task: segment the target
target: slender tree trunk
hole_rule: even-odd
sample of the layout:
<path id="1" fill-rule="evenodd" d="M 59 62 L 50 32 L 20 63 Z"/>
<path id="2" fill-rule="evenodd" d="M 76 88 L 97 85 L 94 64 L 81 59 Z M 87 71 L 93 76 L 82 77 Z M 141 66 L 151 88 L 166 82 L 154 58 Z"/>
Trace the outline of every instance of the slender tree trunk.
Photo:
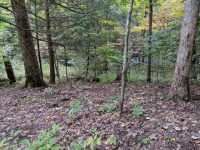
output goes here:
<path id="1" fill-rule="evenodd" d="M 36 14 L 37 16 L 37 0 L 35 0 L 35 21 L 36 35 L 37 48 L 38 54 L 39 65 L 40 69 L 41 76 L 43 79 L 43 72 L 41 58 L 40 49 L 38 35 L 38 20 Z"/>
<path id="2" fill-rule="evenodd" d="M 146 34 L 146 30 L 144 29 L 142 32 L 142 37 L 145 38 Z M 145 55 L 143 50 L 142 55 L 142 63 L 144 63 Z M 146 8 L 144 14 L 144 19 L 148 18 L 147 17 L 148 11 L 147 13 Z M 147 6 L 146 7 L 147 9 Z"/>
<path id="3" fill-rule="evenodd" d="M 25 86 L 38 87 L 42 86 L 46 86 L 46 85 L 42 78 L 40 74 L 37 58 L 33 42 L 32 34 L 31 34 L 29 21 L 28 18 L 27 10 L 22 8 L 25 8 L 25 0 L 11 0 L 12 7 L 15 19 L 16 25 L 20 27 L 21 28 L 17 28 L 19 40 L 22 50 L 22 54 L 24 63 L 26 80 L 25 82 Z"/>
<path id="4" fill-rule="evenodd" d="M 148 51 L 148 60 L 147 75 L 147 82 L 151 82 L 151 62 L 152 64 L 151 56 L 152 58 L 151 54 L 151 50 L 152 38 L 152 28 L 153 14 L 153 7 L 152 0 L 149 0 L 149 39 L 148 44 L 149 42 L 148 48 L 149 46 Z"/>
<path id="5" fill-rule="evenodd" d="M 59 80 L 60 78 L 59 66 L 59 62 L 56 48 L 55 46 L 55 65 L 56 75 Z"/>
<path id="6" fill-rule="evenodd" d="M 65 63 L 66 65 L 64 66 L 66 67 L 65 70 L 66 75 L 66 79 L 68 82 L 68 64 L 67 51 L 65 46 L 64 45 L 64 49 Z"/>
<path id="7" fill-rule="evenodd" d="M 88 78 L 89 71 L 90 61 L 90 43 L 87 48 L 87 58 L 86 71 L 86 78 Z"/>
<path id="8" fill-rule="evenodd" d="M 173 76 L 173 80 L 171 85 L 170 94 L 170 98 L 175 99 L 189 100 L 190 99 L 189 80 L 189 75 L 191 67 L 192 55 L 193 48 L 194 44 L 194 40 L 196 32 L 197 21 L 200 10 L 200 1 L 198 0 L 186 0 L 185 2 L 185 6 L 184 10 L 185 10 L 182 22 L 182 26 L 180 40 L 177 57 L 176 64 Z"/>
<path id="9" fill-rule="evenodd" d="M 49 57 L 50 73 L 50 83 L 55 83 L 55 70 L 54 66 L 55 62 L 55 58 L 54 53 L 52 40 L 51 31 L 50 17 L 49 10 L 49 0 L 47 0 L 45 1 L 46 7 L 45 11 L 46 19 L 46 29 L 47 39 L 48 49 Z"/>
<path id="10" fill-rule="evenodd" d="M 8 79 L 9 79 L 10 83 L 11 84 L 16 82 L 16 80 L 15 75 L 13 70 L 12 65 L 8 57 L 4 56 L 3 57 L 4 64 Z"/>
<path id="11" fill-rule="evenodd" d="M 125 36 L 125 40 L 124 53 L 123 66 L 121 80 L 121 95 L 122 99 L 121 104 L 121 115 L 123 112 L 123 107 L 125 99 L 125 78 L 127 70 L 127 62 L 128 52 L 129 40 L 130 28 L 132 13 L 134 0 L 130 0 L 129 5 L 128 13 L 127 18 L 126 27 Z"/>

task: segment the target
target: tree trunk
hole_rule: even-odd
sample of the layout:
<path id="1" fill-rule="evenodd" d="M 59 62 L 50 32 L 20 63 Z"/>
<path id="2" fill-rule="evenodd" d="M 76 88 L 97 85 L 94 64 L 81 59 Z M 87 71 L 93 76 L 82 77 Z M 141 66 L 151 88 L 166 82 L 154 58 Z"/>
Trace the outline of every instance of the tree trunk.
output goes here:
<path id="1" fill-rule="evenodd" d="M 195 57 L 192 59 L 192 70 L 191 68 L 192 79 L 197 79 L 197 71 L 196 67 L 197 63 L 196 52 L 197 48 L 196 50 L 196 43 L 194 40 L 193 53 L 192 55 Z"/>
<path id="2" fill-rule="evenodd" d="M 128 12 L 126 25 L 125 38 L 124 53 L 123 66 L 121 80 L 121 95 L 122 99 L 121 104 L 121 115 L 123 112 L 123 108 L 125 97 L 125 78 L 127 70 L 127 62 L 128 52 L 129 40 L 130 28 L 132 13 L 134 0 L 130 0 L 129 4 L 129 8 Z"/>
<path id="3" fill-rule="evenodd" d="M 144 65 L 145 54 L 143 49 L 142 54 L 142 62 Z M 144 39 L 146 35 L 146 31 L 145 28 L 142 32 L 142 36 Z M 144 19 L 148 18 L 147 17 L 148 11 L 147 13 L 146 8 L 144 14 Z M 146 7 L 147 9 L 147 6 Z"/>
<path id="4" fill-rule="evenodd" d="M 17 28 L 19 40 L 22 50 L 22 54 L 24 63 L 25 71 L 25 75 L 26 79 L 25 84 L 26 88 L 28 86 L 34 87 L 47 86 L 41 77 L 37 60 L 37 58 L 33 42 L 33 40 L 30 28 L 30 23 L 29 25 L 27 10 L 22 8 L 25 8 L 25 0 L 11 0 L 12 7 L 15 19 L 16 25 L 19 27 Z"/>
<path id="5" fill-rule="evenodd" d="M 121 66 L 118 70 L 117 68 L 117 72 L 116 75 L 117 73 L 115 80 L 113 81 L 121 81 L 121 78 L 122 74 L 120 68 L 121 70 Z"/>
<path id="6" fill-rule="evenodd" d="M 40 71 L 42 79 L 43 77 L 43 72 L 41 58 L 40 49 L 38 35 L 38 26 L 37 11 L 37 0 L 35 0 L 34 4 L 35 2 L 35 26 L 36 30 L 35 28 L 36 32 L 36 38 L 37 46 L 38 56 Z"/>
<path id="7" fill-rule="evenodd" d="M 180 40 L 177 57 L 176 64 L 170 91 L 170 98 L 175 99 L 189 100 L 190 99 L 189 80 L 189 75 L 191 67 L 192 55 L 193 48 L 194 44 L 194 40 L 196 32 L 196 27 L 197 23 L 198 15 L 200 11 L 200 1 L 198 0 L 186 0 L 185 3 L 185 10 L 182 22 L 182 26 Z"/>
<path id="8" fill-rule="evenodd" d="M 86 63 L 87 61 L 86 68 L 86 78 L 88 78 L 89 71 L 90 61 L 90 44 L 88 44 L 87 51 L 87 58 Z"/>
<path id="9" fill-rule="evenodd" d="M 66 79 L 68 82 L 68 64 L 67 51 L 65 45 L 64 47 L 64 51 L 65 63 L 66 64 L 65 67 Z"/>
<path id="10" fill-rule="evenodd" d="M 10 61 L 8 58 L 9 57 L 3 56 L 3 58 L 4 64 L 8 79 L 9 79 L 10 83 L 11 84 L 16 82 L 15 74 L 14 73 L 11 62 Z"/>
<path id="11" fill-rule="evenodd" d="M 55 46 L 55 65 L 56 75 L 59 80 L 60 78 L 59 65 L 59 61 L 56 48 Z"/>
<path id="12" fill-rule="evenodd" d="M 152 36 L 152 28 L 153 14 L 153 7 L 152 0 L 149 0 L 149 39 L 148 44 L 149 42 L 148 48 L 149 46 L 148 51 L 148 60 L 147 75 L 147 82 L 151 82 L 151 50 Z"/>
<path id="13" fill-rule="evenodd" d="M 49 0 L 47 0 L 45 1 L 46 7 L 45 11 L 46 19 L 46 29 L 47 39 L 48 49 L 49 57 L 50 73 L 50 83 L 55 83 L 55 70 L 54 66 L 55 62 L 54 53 L 52 40 L 51 33 L 51 26 L 50 21 L 49 6 Z"/>

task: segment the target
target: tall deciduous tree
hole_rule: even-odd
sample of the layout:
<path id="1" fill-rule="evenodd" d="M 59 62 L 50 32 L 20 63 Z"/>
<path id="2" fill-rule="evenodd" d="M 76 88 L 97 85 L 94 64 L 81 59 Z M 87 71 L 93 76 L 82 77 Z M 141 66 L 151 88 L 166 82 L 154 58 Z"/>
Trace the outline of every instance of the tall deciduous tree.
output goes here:
<path id="1" fill-rule="evenodd" d="M 121 104 L 121 114 L 123 111 L 123 106 L 125 98 L 125 77 L 127 69 L 127 62 L 128 52 L 129 42 L 130 28 L 132 13 L 133 8 L 134 0 L 130 0 L 129 4 L 129 8 L 128 12 L 126 25 L 125 38 L 124 54 L 123 65 L 122 73 L 121 82 L 121 95 L 122 99 Z"/>
<path id="2" fill-rule="evenodd" d="M 25 86 L 37 87 L 44 86 L 46 85 L 42 78 L 41 77 L 36 54 L 33 42 L 33 40 L 30 28 L 27 11 L 25 5 L 25 0 L 11 0 L 12 7 L 17 27 L 18 34 L 20 45 L 22 49 L 22 54 L 24 63 L 26 80 L 25 82 Z"/>
<path id="3" fill-rule="evenodd" d="M 189 79 L 190 68 L 191 68 L 192 55 L 194 44 L 194 37 L 195 39 L 197 21 L 200 10 L 200 1 L 198 0 L 186 0 L 185 2 L 185 6 L 184 10 L 185 10 L 182 22 L 182 26 L 179 45 L 177 58 L 173 79 L 171 86 L 170 93 L 173 99 L 182 99 L 189 100 L 190 98 Z"/>
<path id="4" fill-rule="evenodd" d="M 55 83 L 55 70 L 54 66 L 55 62 L 55 58 L 54 53 L 52 40 L 51 31 L 50 17 L 49 10 L 49 0 L 47 0 L 45 1 L 46 7 L 45 11 L 46 17 L 46 27 L 47 41 L 48 47 L 49 57 L 50 73 L 50 83 Z"/>

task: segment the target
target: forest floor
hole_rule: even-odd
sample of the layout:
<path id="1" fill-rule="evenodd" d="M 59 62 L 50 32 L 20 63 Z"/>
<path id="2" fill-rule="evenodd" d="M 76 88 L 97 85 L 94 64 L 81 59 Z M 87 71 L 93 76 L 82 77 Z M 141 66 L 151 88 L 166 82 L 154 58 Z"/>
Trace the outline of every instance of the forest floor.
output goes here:
<path id="1" fill-rule="evenodd" d="M 167 85 L 159 84 L 129 83 L 127 87 L 125 107 L 123 115 L 120 118 L 119 99 L 120 88 L 118 83 L 109 83 L 105 84 L 95 83 L 81 84 L 75 83 L 69 84 L 61 84 L 51 85 L 55 92 L 49 94 L 44 92 L 44 89 L 39 88 L 31 89 L 30 88 L 24 89 L 19 87 L 3 88 L 0 89 L 0 139 L 7 135 L 7 129 L 10 128 L 15 130 L 19 129 L 23 129 L 23 136 L 33 140 L 39 131 L 43 129 L 48 129 L 55 123 L 60 125 L 60 129 L 57 135 L 58 140 L 60 145 L 69 145 L 69 143 L 81 137 L 86 138 L 90 135 L 90 130 L 96 128 L 102 138 L 102 143 L 96 149 L 109 150 L 113 149 L 124 150 L 200 150 L 200 101 L 198 101 L 198 97 L 190 102 L 180 101 L 173 101 L 167 100 L 164 96 L 170 87 Z M 70 109 L 70 102 L 77 100 L 78 98 L 83 105 L 83 108 L 78 112 L 72 116 L 66 111 Z M 113 111 L 109 112 L 99 112 L 97 111 L 100 105 L 105 103 L 109 103 L 116 104 L 117 108 Z M 144 109 L 140 116 L 132 115 L 133 107 L 130 103 L 131 100 L 140 101 L 139 107 Z M 109 145 L 106 140 L 108 136 L 114 134 L 117 139 L 117 145 Z M 200 95 L 200 87 L 192 86 L 192 91 Z M 55 103 L 55 106 L 51 105 L 51 102 Z"/>

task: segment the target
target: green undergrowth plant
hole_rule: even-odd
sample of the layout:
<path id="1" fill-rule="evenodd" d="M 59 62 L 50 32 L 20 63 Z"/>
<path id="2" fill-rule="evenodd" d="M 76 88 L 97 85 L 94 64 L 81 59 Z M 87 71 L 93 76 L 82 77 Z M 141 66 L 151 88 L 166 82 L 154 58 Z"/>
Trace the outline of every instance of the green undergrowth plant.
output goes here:
<path id="1" fill-rule="evenodd" d="M 70 145 L 70 147 L 74 150 L 86 150 L 87 146 L 87 141 L 85 140 L 81 137 L 82 138 L 77 139 L 77 140 L 72 142 Z"/>
<path id="2" fill-rule="evenodd" d="M 156 92 L 156 96 L 159 100 L 163 101 L 161 100 L 164 100 L 164 94 L 160 92 L 158 92 L 157 94 Z"/>
<path id="3" fill-rule="evenodd" d="M 102 141 L 102 138 L 100 134 L 97 130 L 96 128 L 90 130 L 90 136 L 86 139 L 85 139 L 82 137 L 74 141 L 70 144 L 70 147 L 74 150 L 93 150 L 97 147 L 95 146 L 101 145 Z M 117 143 L 116 137 L 113 134 L 111 135 L 106 139 L 107 143 L 112 145 L 116 145 Z"/>
<path id="4" fill-rule="evenodd" d="M 20 136 L 23 131 L 21 130 L 14 131 L 14 130 L 11 131 L 9 136 L 4 138 L 0 141 L 0 149 L 4 150 L 5 149 L 14 150 L 18 149 L 16 150 L 59 150 L 59 144 L 58 144 L 56 139 L 55 136 L 59 129 L 59 125 L 55 124 L 51 127 L 51 129 L 47 131 L 48 130 L 41 130 L 38 135 L 38 136 L 35 140 L 31 141 L 29 139 L 25 139 L 21 140 L 20 137 Z"/>
<path id="5" fill-rule="evenodd" d="M 11 149 L 15 149 L 16 146 L 19 141 L 19 136 L 22 132 L 22 130 L 18 130 L 14 131 L 16 130 L 12 130 L 10 131 L 8 136 L 3 138 L 0 142 L 0 149 L 9 149 L 7 148 Z M 8 129 L 7 129 L 8 131 L 10 130 Z"/>
<path id="6" fill-rule="evenodd" d="M 132 106 L 132 114 L 137 117 L 143 114 L 144 112 L 143 106 L 142 105 L 140 101 L 136 100 L 131 100 L 130 103 Z"/>
<path id="7" fill-rule="evenodd" d="M 111 112 L 115 110 L 116 109 L 116 105 L 114 104 L 106 103 L 104 103 L 100 105 L 97 111 L 100 112 Z"/>
<path id="8" fill-rule="evenodd" d="M 87 140 L 87 144 L 91 150 L 95 150 L 94 149 L 96 145 L 101 145 L 101 141 L 102 137 L 101 137 L 99 132 L 98 132 L 96 128 L 95 128 L 91 130 L 90 133 L 91 137 L 90 135 Z"/>
<path id="9" fill-rule="evenodd" d="M 110 144 L 113 145 L 111 144 L 116 145 L 117 144 L 117 140 L 114 134 L 113 134 L 111 135 L 107 138 L 108 145 L 109 144 Z"/>
<path id="10" fill-rule="evenodd" d="M 80 100 L 74 100 L 76 101 L 71 101 L 70 104 L 70 108 L 65 110 L 67 111 L 69 116 L 73 116 L 74 115 L 82 109 L 83 109 L 84 105 L 82 104 Z"/>
<path id="11" fill-rule="evenodd" d="M 113 96 L 109 96 L 108 99 L 112 101 L 120 100 L 121 99 L 120 96 L 116 95 L 111 95 Z"/>
<path id="12" fill-rule="evenodd" d="M 36 97 L 34 96 L 27 96 L 23 98 L 19 101 L 23 104 L 31 103 L 36 101 Z"/>
<path id="13" fill-rule="evenodd" d="M 46 98 L 47 98 L 57 93 L 59 91 L 51 87 L 46 87 L 48 88 L 45 88 L 43 93 Z"/>
<path id="14" fill-rule="evenodd" d="M 70 145 L 73 150 L 88 150 L 86 149 L 94 150 L 97 145 L 101 145 L 101 141 L 102 137 L 101 137 L 99 132 L 98 132 L 96 128 L 92 129 L 90 131 L 90 135 L 85 141 L 83 138 L 79 138 L 78 140 L 72 142 L 71 145 Z"/>
<path id="15" fill-rule="evenodd" d="M 140 146 L 144 146 L 150 144 L 150 140 L 147 136 L 147 138 L 143 138 L 139 137 L 138 136 L 137 141 Z"/>

